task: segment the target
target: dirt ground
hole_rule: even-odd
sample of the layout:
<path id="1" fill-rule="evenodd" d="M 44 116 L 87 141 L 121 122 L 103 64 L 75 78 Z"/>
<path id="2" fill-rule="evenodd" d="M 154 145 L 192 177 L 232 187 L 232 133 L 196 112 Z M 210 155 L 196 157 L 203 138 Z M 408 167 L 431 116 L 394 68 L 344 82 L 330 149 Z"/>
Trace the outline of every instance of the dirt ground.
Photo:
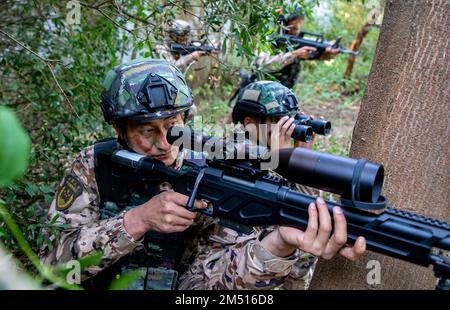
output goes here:
<path id="1" fill-rule="evenodd" d="M 351 106 L 343 106 L 343 100 L 336 100 L 328 103 L 323 102 L 319 104 L 315 103 L 310 103 L 304 102 L 302 108 L 303 111 L 307 114 L 312 115 L 317 118 L 321 116 L 330 121 L 332 125 L 331 135 L 326 137 L 322 136 L 318 136 L 319 145 L 319 149 L 323 151 L 330 151 L 330 149 L 335 148 L 338 153 L 348 153 L 350 146 L 352 134 L 359 110 L 360 104 L 360 100 L 352 102 Z"/>

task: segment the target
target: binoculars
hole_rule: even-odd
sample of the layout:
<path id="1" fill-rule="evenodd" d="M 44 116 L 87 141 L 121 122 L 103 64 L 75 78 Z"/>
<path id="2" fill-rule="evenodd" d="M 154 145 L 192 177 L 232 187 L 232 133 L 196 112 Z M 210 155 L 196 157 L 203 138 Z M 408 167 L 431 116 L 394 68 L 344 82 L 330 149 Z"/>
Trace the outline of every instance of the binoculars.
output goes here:
<path id="1" fill-rule="evenodd" d="M 292 134 L 292 138 L 298 141 L 306 142 L 310 142 L 312 140 L 313 132 L 317 134 L 324 135 L 329 135 L 331 130 L 331 123 L 326 120 L 316 120 L 307 115 L 297 114 L 295 118 L 294 124 L 296 125 L 293 133 Z"/>

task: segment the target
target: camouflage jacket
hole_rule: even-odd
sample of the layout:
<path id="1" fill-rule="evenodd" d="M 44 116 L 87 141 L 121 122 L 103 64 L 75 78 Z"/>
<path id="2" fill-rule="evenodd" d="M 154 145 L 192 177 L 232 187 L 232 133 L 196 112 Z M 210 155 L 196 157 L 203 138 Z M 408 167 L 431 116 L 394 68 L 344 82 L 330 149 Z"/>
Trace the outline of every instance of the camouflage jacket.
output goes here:
<path id="1" fill-rule="evenodd" d="M 170 48 L 168 43 L 164 43 L 166 44 L 162 44 L 156 45 L 155 49 L 156 57 L 167 61 L 174 65 L 183 72 L 185 72 L 189 66 L 190 65 L 196 61 L 192 56 L 191 54 L 183 55 L 179 55 L 177 58 L 170 50 Z"/>
<path id="2" fill-rule="evenodd" d="M 288 51 L 289 52 L 281 52 L 273 56 L 268 53 L 262 53 L 256 57 L 255 64 L 257 69 L 262 71 L 273 75 L 280 83 L 289 88 L 293 88 L 296 82 L 300 72 L 301 66 L 301 61 L 294 56 L 293 53 Z"/>
<path id="3" fill-rule="evenodd" d="M 258 55 L 255 60 L 255 64 L 258 69 L 268 72 L 277 72 L 289 65 L 294 63 L 296 59 L 293 53 L 288 51 L 289 52 L 281 52 L 275 55 L 272 55 L 268 52 L 263 52 Z"/>
<path id="4" fill-rule="evenodd" d="M 285 288 L 306 288 L 310 281 L 316 260 L 314 256 L 297 250 L 292 256 L 285 258 L 276 257 L 261 245 L 260 240 L 275 227 L 257 228 L 249 235 L 241 235 L 232 230 L 219 225 L 212 219 L 199 215 L 189 230 L 189 238 L 185 238 L 185 251 L 181 259 L 190 263 L 188 270 L 179 277 L 179 289 L 271 289 L 285 284 Z M 124 228 L 123 217 L 125 211 L 109 219 L 101 219 L 100 201 L 94 169 L 94 152 L 92 146 L 83 150 L 67 170 L 63 181 L 59 184 L 55 198 L 50 207 L 48 214 L 48 221 L 58 215 L 55 224 L 65 224 L 67 228 L 59 231 L 58 235 L 48 235 L 51 245 L 45 244 L 40 251 L 41 261 L 47 265 L 56 265 L 88 256 L 101 249 L 104 253 L 98 265 L 87 268 L 81 275 L 82 280 L 89 278 L 115 263 L 120 259 L 143 248 L 143 240 L 134 240 Z M 177 165 L 182 164 L 182 159 L 177 158 Z"/>

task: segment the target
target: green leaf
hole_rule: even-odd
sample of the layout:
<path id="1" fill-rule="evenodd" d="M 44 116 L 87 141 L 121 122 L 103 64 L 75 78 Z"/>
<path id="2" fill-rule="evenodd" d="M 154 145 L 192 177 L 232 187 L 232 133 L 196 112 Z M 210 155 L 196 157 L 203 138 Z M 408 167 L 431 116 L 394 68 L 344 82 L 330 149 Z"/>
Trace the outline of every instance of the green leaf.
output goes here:
<path id="1" fill-rule="evenodd" d="M 51 193 L 53 192 L 53 188 L 50 187 L 46 185 L 41 185 L 40 187 L 40 191 L 45 194 Z"/>
<path id="2" fill-rule="evenodd" d="M 269 28 L 267 32 L 265 34 L 266 36 L 270 36 L 273 32 L 274 34 L 274 28 Z"/>
<path id="3" fill-rule="evenodd" d="M 38 187 L 34 184 L 30 183 L 26 185 L 25 190 L 31 198 L 32 197 L 38 192 Z"/>
<path id="4" fill-rule="evenodd" d="M 50 224 L 54 224 L 57 220 L 59 218 L 59 214 L 57 214 L 51 219 Z"/>
<path id="5" fill-rule="evenodd" d="M 27 167 L 30 151 L 30 140 L 27 134 L 12 111 L 5 107 L 0 107 L 0 187 L 10 184 L 13 180 L 22 175 Z"/>
<path id="6" fill-rule="evenodd" d="M 98 265 L 103 255 L 103 253 L 104 252 L 100 251 L 95 252 L 95 253 L 85 257 L 79 259 L 80 265 L 82 271 L 89 267 L 94 265 Z"/>

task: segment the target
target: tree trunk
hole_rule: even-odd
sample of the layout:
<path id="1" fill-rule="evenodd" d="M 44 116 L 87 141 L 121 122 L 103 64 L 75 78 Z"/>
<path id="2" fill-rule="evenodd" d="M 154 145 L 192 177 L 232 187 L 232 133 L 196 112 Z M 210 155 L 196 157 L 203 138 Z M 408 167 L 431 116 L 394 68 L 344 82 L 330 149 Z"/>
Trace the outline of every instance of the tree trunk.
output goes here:
<path id="1" fill-rule="evenodd" d="M 450 220 L 449 202 L 450 198 L 449 117 L 449 75 L 448 56 L 449 2 L 445 0 L 437 1 L 420 1 L 390 0 L 386 2 L 384 19 L 374 60 L 367 87 L 353 134 L 350 156 L 358 158 L 364 157 L 383 164 L 386 170 L 384 192 L 393 207 L 419 213 L 446 221 Z M 330 262 L 320 262 L 312 284 L 312 289 L 433 289 L 436 281 L 431 270 L 370 252 L 362 259 L 355 263 L 338 258 Z M 369 286 L 366 280 L 369 270 L 367 264 L 369 260 L 379 260 L 381 268 L 381 284 Z"/>

